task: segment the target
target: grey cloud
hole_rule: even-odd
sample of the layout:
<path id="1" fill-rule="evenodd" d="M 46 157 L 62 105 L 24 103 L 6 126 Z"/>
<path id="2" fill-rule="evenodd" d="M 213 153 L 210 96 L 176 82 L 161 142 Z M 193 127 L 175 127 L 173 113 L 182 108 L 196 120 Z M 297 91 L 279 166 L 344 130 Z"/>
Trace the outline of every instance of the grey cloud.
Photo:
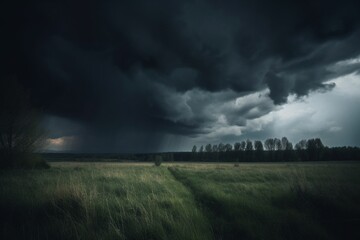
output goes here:
<path id="1" fill-rule="evenodd" d="M 166 88 L 162 86 L 160 98 L 165 100 L 160 103 L 168 111 L 165 111 L 164 116 L 171 121 L 191 127 L 199 130 L 198 132 L 194 131 L 193 137 L 203 134 L 208 134 L 217 126 L 227 127 L 232 126 L 239 126 L 244 127 L 247 125 L 247 121 L 261 117 L 276 109 L 276 107 L 269 98 L 267 90 L 241 96 L 235 92 L 230 90 L 218 92 L 215 93 L 197 89 L 191 90 L 184 93 L 174 93 L 174 90 Z"/>
<path id="2" fill-rule="evenodd" d="M 338 61 L 359 57 L 360 19 L 358 12 L 359 2 L 350 0 L 336 1 L 288 1 L 284 0 L 266 1 L 218 1 L 214 0 L 156 1 L 137 0 L 131 1 L 65 1 L 8 2 L 3 4 L 6 10 L 1 17 L 5 23 L 3 37 L 0 41 L 2 56 L 1 74 L 18 74 L 20 80 L 32 93 L 34 104 L 50 115 L 66 118 L 83 125 L 86 130 L 80 134 L 83 139 L 89 139 L 88 146 L 96 145 L 96 139 L 108 139 L 101 148 L 108 150 L 119 146 L 131 148 L 124 139 L 146 139 L 150 136 L 159 136 L 153 147 L 158 148 L 162 143 L 165 134 L 191 135 L 206 134 L 222 115 L 230 126 L 246 126 L 248 120 L 259 118 L 274 110 L 277 104 L 284 104 L 291 93 L 300 97 L 315 91 L 331 90 L 334 86 L 325 81 L 358 70 L 358 65 L 335 65 Z M 267 90 L 271 91 L 258 99 L 248 99 L 249 104 L 237 108 L 232 105 L 238 98 Z M 85 149 L 87 141 L 83 140 L 81 149 Z"/>

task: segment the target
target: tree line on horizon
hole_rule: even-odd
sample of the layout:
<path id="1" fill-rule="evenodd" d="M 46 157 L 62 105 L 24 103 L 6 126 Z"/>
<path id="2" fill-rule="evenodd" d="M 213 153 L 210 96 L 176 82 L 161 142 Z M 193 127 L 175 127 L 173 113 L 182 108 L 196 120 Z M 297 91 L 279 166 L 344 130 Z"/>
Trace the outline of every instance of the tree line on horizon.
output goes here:
<path id="1" fill-rule="evenodd" d="M 165 152 L 121 154 L 117 153 L 99 154 L 89 153 L 85 154 L 53 153 L 44 154 L 44 158 L 54 161 L 109 161 L 110 158 L 113 162 L 127 160 L 143 162 L 155 162 L 157 156 L 161 156 L 163 162 L 169 162 L 258 162 L 281 162 L 304 161 L 360 161 L 360 147 L 328 147 L 323 145 L 320 138 L 304 140 L 299 141 L 295 146 L 285 137 L 281 139 L 271 138 L 265 140 L 264 143 L 260 141 L 250 141 L 250 140 L 238 142 L 234 144 L 215 144 L 217 145 L 206 144 L 199 148 L 193 146 L 192 151 L 184 152 Z"/>
<path id="2" fill-rule="evenodd" d="M 360 149 L 356 147 L 336 147 L 330 148 L 324 145 L 320 138 L 304 139 L 294 145 L 285 137 L 280 138 L 268 138 L 263 142 L 259 140 L 252 141 L 248 139 L 243 141 L 234 143 L 233 145 L 228 143 L 211 144 L 202 145 L 198 148 L 194 145 L 191 151 L 191 157 L 192 161 L 228 161 L 232 162 L 253 161 L 268 162 L 275 161 L 321 161 L 344 160 L 360 160 Z"/>
<path id="3" fill-rule="evenodd" d="M 192 151 L 193 153 L 200 152 L 198 153 L 207 152 L 219 152 L 242 151 L 253 151 L 251 150 L 259 151 L 265 151 L 263 150 L 272 151 L 294 150 L 293 144 L 285 137 L 282 137 L 281 140 L 277 138 L 269 138 L 264 141 L 264 145 L 261 140 L 256 140 L 253 142 L 249 139 L 239 142 L 234 143 L 233 145 L 228 143 L 226 144 L 221 143 L 212 145 L 210 144 L 205 145 L 205 147 L 202 145 L 198 150 L 196 145 L 193 146 Z M 320 138 L 310 139 L 306 140 L 304 139 L 298 142 L 295 146 L 295 150 L 317 149 L 321 149 L 325 147 L 322 142 Z"/>

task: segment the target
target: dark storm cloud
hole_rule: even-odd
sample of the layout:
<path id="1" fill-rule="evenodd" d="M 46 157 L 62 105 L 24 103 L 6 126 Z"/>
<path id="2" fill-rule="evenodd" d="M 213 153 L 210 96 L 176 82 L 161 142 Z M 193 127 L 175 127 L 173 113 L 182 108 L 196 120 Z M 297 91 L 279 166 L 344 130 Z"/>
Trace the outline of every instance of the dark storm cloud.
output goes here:
<path id="1" fill-rule="evenodd" d="M 230 125 L 244 126 L 247 120 L 265 115 L 275 108 L 269 99 L 262 97 L 262 101 L 253 100 L 254 106 L 228 107 L 236 98 L 269 88 L 269 96 L 275 104 L 285 103 L 289 94 L 306 95 L 311 91 L 331 89 L 334 85 L 326 84 L 325 80 L 358 70 L 354 67 L 336 66 L 337 62 L 359 56 L 359 1 L 346 0 L 342 1 L 224 1 L 170 1 L 166 0 L 154 1 L 141 0 L 125 1 L 13 1 L 1 4 L 3 29 L 1 41 L 2 74 L 17 74 L 22 82 L 29 88 L 36 104 L 48 114 L 72 120 L 83 126 L 83 146 L 86 146 L 86 139 L 106 139 L 106 150 L 124 142 L 125 136 L 134 145 L 137 140 L 164 133 L 191 135 L 206 132 L 206 126 L 217 121 L 222 114 Z M 89 140 L 95 146 L 97 141 Z"/>

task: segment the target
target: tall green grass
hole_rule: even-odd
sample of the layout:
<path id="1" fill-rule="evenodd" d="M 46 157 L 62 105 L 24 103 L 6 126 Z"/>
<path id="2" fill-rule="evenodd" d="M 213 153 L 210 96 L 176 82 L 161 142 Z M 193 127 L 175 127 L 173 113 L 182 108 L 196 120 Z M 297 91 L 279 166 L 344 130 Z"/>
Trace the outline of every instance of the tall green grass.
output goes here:
<path id="1" fill-rule="evenodd" d="M 0 239 L 167 239 L 314 239 L 360 239 L 360 164 L 353 163 L 289 164 L 239 164 L 238 168 L 231 164 L 166 164 L 156 167 L 152 164 L 114 163 L 55 163 L 50 170 L 12 170 L 0 172 Z"/>
<path id="2" fill-rule="evenodd" d="M 170 170 L 178 180 L 184 183 L 193 193 L 206 211 L 214 229 L 215 238 L 220 239 L 360 239 L 360 164 L 338 164 L 241 164 L 236 168 L 229 165 L 179 166 L 172 166 Z"/>
<path id="3" fill-rule="evenodd" d="M 212 239 L 212 233 L 208 220 L 196 206 L 194 199 L 189 190 L 173 178 L 166 168 L 159 168 L 139 165 L 95 164 L 57 164 L 49 170 L 33 170 L 29 171 L 17 170 L 1 172 L 0 203 L 1 239 L 180 239 Z"/>

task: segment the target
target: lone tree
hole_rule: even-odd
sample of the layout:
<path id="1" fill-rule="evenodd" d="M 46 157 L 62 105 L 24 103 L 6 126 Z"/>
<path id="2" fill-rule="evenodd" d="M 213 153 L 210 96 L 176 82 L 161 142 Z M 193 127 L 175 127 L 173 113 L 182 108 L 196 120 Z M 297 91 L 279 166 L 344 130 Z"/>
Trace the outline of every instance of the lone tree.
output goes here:
<path id="1" fill-rule="evenodd" d="M 33 153 L 36 151 L 42 142 L 44 134 L 40 126 L 40 114 L 29 105 L 29 97 L 24 88 L 20 85 L 15 77 L 6 77 L 1 79 L 0 84 L 0 165 L 1 168 L 22 167 L 33 167 L 46 166 L 46 163 L 35 157 Z"/>
<path id="2" fill-rule="evenodd" d="M 154 161 L 155 166 L 159 167 L 162 163 L 163 159 L 164 158 L 160 155 L 156 155 L 155 158 L 155 163 Z"/>

